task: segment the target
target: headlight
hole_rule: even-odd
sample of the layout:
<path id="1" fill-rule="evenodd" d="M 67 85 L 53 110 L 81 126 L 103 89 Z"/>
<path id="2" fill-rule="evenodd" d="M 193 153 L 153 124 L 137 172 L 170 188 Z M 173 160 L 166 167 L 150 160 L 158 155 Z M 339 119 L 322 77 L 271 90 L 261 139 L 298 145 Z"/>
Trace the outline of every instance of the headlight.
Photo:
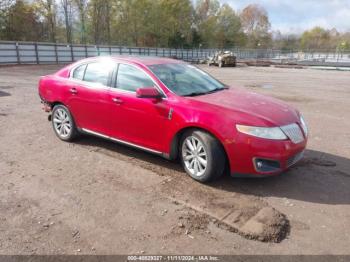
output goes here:
<path id="1" fill-rule="evenodd" d="M 300 116 L 300 120 L 302 128 L 304 132 L 305 136 L 308 136 L 308 128 L 306 123 L 303 117 L 304 116 Z"/>
<path id="2" fill-rule="evenodd" d="M 243 133 L 257 137 L 268 139 L 279 140 L 283 140 L 287 139 L 287 137 L 279 127 L 270 127 L 272 128 L 266 127 L 256 127 L 252 126 L 238 125 L 237 123 L 236 127 L 239 132 Z"/>

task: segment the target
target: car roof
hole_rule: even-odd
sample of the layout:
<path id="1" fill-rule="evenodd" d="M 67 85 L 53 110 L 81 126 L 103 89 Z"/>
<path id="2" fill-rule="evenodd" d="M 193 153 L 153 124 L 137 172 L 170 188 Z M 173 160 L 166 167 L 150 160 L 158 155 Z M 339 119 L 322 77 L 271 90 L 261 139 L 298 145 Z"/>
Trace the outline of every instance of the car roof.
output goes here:
<path id="1" fill-rule="evenodd" d="M 93 57 L 81 60 L 86 62 L 100 59 L 104 59 L 109 58 L 117 62 L 119 61 L 123 61 L 133 63 L 140 64 L 148 66 L 149 65 L 161 64 L 178 63 L 183 63 L 183 61 L 169 58 L 158 57 L 150 56 L 133 56 L 121 55 L 119 56 L 101 56 Z"/>

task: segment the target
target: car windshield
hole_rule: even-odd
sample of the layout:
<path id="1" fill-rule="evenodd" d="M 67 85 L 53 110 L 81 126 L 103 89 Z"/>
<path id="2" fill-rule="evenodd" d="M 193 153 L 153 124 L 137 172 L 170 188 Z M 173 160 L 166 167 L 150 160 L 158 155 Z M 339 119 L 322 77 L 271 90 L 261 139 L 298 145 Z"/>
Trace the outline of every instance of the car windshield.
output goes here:
<path id="1" fill-rule="evenodd" d="M 162 64 L 150 65 L 149 68 L 170 90 L 178 95 L 183 96 L 193 96 L 206 94 L 222 90 L 228 88 L 223 84 L 215 79 L 205 72 L 196 67 L 192 65 L 179 63 L 171 63 L 169 64 Z"/>

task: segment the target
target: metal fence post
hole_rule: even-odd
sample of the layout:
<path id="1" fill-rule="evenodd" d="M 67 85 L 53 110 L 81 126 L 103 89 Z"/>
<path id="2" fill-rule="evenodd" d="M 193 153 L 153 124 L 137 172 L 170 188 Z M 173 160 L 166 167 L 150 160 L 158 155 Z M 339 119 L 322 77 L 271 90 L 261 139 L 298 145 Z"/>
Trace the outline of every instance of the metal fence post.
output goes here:
<path id="1" fill-rule="evenodd" d="M 17 61 L 18 64 L 21 64 L 19 52 L 19 46 L 17 45 L 19 45 L 17 41 L 15 44 L 16 51 Z"/>
<path id="2" fill-rule="evenodd" d="M 36 59 L 36 63 L 39 64 L 38 48 L 37 42 L 35 42 L 35 51 Z"/>
<path id="3" fill-rule="evenodd" d="M 57 44 L 55 41 L 54 48 L 55 54 L 56 64 L 58 64 L 58 55 L 57 48 Z"/>
<path id="4" fill-rule="evenodd" d="M 86 44 L 84 45 L 85 49 L 85 57 L 87 58 L 88 57 L 87 46 Z"/>
<path id="5" fill-rule="evenodd" d="M 100 55 L 100 48 L 98 44 L 96 47 L 97 49 L 97 53 L 99 57 Z"/>
<path id="6" fill-rule="evenodd" d="M 122 49 L 119 45 L 119 54 L 122 55 Z"/>
<path id="7" fill-rule="evenodd" d="M 72 44 L 68 45 L 70 46 L 71 58 L 72 63 L 74 60 L 73 46 Z"/>

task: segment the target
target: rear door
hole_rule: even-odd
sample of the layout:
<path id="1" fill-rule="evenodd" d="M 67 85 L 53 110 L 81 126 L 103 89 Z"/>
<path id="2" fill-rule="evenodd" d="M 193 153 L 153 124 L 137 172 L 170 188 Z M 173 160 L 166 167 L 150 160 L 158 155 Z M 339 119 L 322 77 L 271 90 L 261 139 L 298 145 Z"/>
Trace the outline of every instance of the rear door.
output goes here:
<path id="1" fill-rule="evenodd" d="M 112 70 L 115 64 L 100 62 L 97 61 L 82 65 L 74 69 L 71 79 L 70 98 L 68 102 L 68 105 L 75 119 L 77 126 L 92 131 L 104 134 L 109 134 L 111 131 L 111 125 L 109 116 L 109 112 L 112 103 L 109 98 L 109 88 Z"/>

